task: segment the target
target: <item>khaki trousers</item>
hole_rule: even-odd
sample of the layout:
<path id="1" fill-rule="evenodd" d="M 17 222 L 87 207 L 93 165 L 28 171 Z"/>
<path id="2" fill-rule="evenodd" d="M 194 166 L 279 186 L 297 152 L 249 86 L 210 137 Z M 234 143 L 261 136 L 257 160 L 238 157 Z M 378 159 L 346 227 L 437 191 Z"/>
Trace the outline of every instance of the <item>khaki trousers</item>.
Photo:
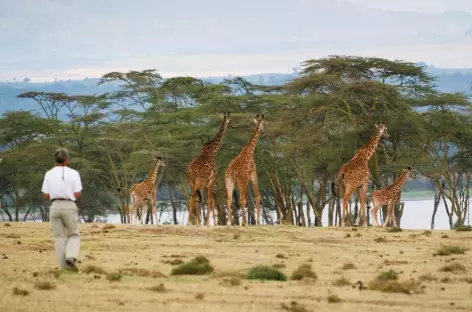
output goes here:
<path id="1" fill-rule="evenodd" d="M 80 235 L 79 226 L 80 222 L 76 203 L 72 201 L 62 200 L 55 200 L 51 203 L 50 210 L 50 222 L 52 226 L 52 230 L 55 241 L 55 247 L 57 260 L 60 268 L 65 269 L 67 268 L 66 259 L 71 258 L 78 258 L 80 247 Z"/>

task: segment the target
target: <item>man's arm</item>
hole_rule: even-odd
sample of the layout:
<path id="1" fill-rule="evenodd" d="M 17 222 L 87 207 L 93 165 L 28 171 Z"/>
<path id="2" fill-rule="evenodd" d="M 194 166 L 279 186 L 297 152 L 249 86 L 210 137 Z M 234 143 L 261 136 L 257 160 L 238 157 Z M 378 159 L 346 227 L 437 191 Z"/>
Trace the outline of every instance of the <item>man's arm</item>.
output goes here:
<path id="1" fill-rule="evenodd" d="M 47 175 L 46 174 L 43 180 L 42 190 L 43 196 L 43 197 L 48 200 L 50 199 L 48 183 Z"/>
<path id="2" fill-rule="evenodd" d="M 82 187 L 81 178 L 79 173 L 77 171 L 76 179 L 75 177 L 73 186 L 74 190 L 74 195 L 76 199 L 79 199 L 81 195 Z"/>

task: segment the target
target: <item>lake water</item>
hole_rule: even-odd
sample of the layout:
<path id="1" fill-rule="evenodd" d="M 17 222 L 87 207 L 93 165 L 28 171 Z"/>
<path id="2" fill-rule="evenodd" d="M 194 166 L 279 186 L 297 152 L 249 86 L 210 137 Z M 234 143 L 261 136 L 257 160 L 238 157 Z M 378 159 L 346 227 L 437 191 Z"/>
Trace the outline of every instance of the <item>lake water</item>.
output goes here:
<path id="1" fill-rule="evenodd" d="M 402 199 L 405 204 L 403 216 L 401 222 L 401 227 L 404 229 L 430 229 L 431 225 L 431 218 L 434 205 L 434 198 L 429 199 Z M 447 214 L 443 202 L 440 203 L 435 220 L 435 229 L 444 230 L 449 230 L 449 223 Z M 170 209 L 161 213 L 160 214 L 160 225 L 166 222 L 173 223 L 172 212 Z M 188 214 L 186 210 L 176 212 L 179 224 L 187 224 Z M 116 215 L 110 215 L 106 218 L 106 222 L 115 224 L 120 223 L 120 217 L 117 213 Z M 328 207 L 326 207 L 323 212 L 322 221 L 324 227 L 328 224 Z M 276 221 L 276 213 L 275 211 L 271 213 L 272 215 L 272 219 Z M 314 223 L 314 215 L 311 210 L 311 219 Z M 213 224 L 212 217 L 210 215 L 210 223 Z M 466 217 L 466 224 L 470 224 Z"/>

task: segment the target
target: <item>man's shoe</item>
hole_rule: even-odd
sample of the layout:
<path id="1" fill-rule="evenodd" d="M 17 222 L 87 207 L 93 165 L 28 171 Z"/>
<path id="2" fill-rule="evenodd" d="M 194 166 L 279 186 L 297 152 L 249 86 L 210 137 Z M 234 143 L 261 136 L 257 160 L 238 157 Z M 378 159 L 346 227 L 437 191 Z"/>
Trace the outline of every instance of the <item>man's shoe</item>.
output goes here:
<path id="1" fill-rule="evenodd" d="M 76 259 L 74 258 L 68 258 L 67 260 L 66 258 L 66 263 L 69 267 L 70 270 L 74 271 L 78 271 L 78 269 L 76 265 Z"/>

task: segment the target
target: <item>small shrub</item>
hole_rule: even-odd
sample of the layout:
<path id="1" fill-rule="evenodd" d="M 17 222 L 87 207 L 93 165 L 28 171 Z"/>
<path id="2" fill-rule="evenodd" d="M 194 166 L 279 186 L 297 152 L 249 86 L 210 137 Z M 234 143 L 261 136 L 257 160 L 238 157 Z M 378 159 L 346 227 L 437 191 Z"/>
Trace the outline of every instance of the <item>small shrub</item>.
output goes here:
<path id="1" fill-rule="evenodd" d="M 281 305 L 281 309 L 284 310 L 294 312 L 308 312 L 308 311 L 303 305 L 299 304 L 295 301 L 292 301 L 289 307 L 287 304 L 283 303 Z"/>
<path id="2" fill-rule="evenodd" d="M 376 278 L 377 281 L 383 281 L 394 280 L 398 280 L 398 274 L 397 272 L 393 270 L 388 270 L 390 271 L 381 272 Z"/>
<path id="3" fill-rule="evenodd" d="M 472 277 L 465 277 L 460 280 L 466 283 L 472 284 Z"/>
<path id="4" fill-rule="evenodd" d="M 446 256 L 454 254 L 463 254 L 469 249 L 464 247 L 452 245 L 444 245 L 440 247 L 436 253 L 437 255 L 442 256 Z"/>
<path id="5" fill-rule="evenodd" d="M 4 223 L 4 227 L 9 227 L 12 225 L 9 223 Z"/>
<path id="6" fill-rule="evenodd" d="M 241 285 L 241 279 L 235 276 L 226 276 L 221 279 L 220 282 L 223 286 L 237 286 Z"/>
<path id="7" fill-rule="evenodd" d="M 119 281 L 122 279 L 122 276 L 120 272 L 111 272 L 113 273 L 108 273 L 106 276 L 108 281 L 112 282 Z"/>
<path id="8" fill-rule="evenodd" d="M 384 237 L 376 237 L 374 240 L 375 242 L 380 243 L 387 242 L 387 239 Z"/>
<path id="9" fill-rule="evenodd" d="M 305 278 L 311 278 L 316 280 L 318 278 L 317 277 L 316 273 L 312 271 L 312 265 L 310 264 L 303 264 L 297 268 L 292 274 L 291 279 L 294 280 L 301 280 Z"/>
<path id="10" fill-rule="evenodd" d="M 203 293 L 199 293 L 195 295 L 195 299 L 199 300 L 203 300 L 204 298 L 204 294 Z"/>
<path id="11" fill-rule="evenodd" d="M 436 281 L 437 279 L 438 278 L 434 276 L 430 273 L 426 274 L 424 274 L 420 276 L 419 275 L 419 280 L 422 281 Z"/>
<path id="12" fill-rule="evenodd" d="M 335 286 L 341 287 L 344 286 L 351 285 L 350 281 L 346 278 L 345 277 L 341 277 L 337 279 L 331 283 Z"/>
<path id="13" fill-rule="evenodd" d="M 133 276 L 146 277 L 158 278 L 159 277 L 164 277 L 166 276 L 162 273 L 158 271 L 151 271 L 141 268 L 128 268 L 124 269 L 120 269 L 118 272 L 123 275 Z"/>
<path id="14" fill-rule="evenodd" d="M 34 285 L 35 288 L 41 290 L 51 290 L 56 288 L 56 286 L 53 282 L 47 281 L 36 281 L 36 283 Z"/>
<path id="15" fill-rule="evenodd" d="M 212 273 L 214 269 L 210 263 L 208 259 L 202 256 L 198 256 L 191 260 L 176 267 L 171 271 L 171 275 L 204 275 Z"/>
<path id="16" fill-rule="evenodd" d="M 341 298 L 338 296 L 334 294 L 332 294 L 327 297 L 328 304 L 329 303 L 337 303 L 342 302 Z"/>
<path id="17" fill-rule="evenodd" d="M 352 263 L 347 263 L 343 265 L 342 268 L 344 270 L 356 269 L 356 266 Z"/>
<path id="18" fill-rule="evenodd" d="M 351 238 L 351 234 L 347 233 L 345 236 L 345 238 Z"/>
<path id="19" fill-rule="evenodd" d="M 240 233 L 234 233 L 233 235 L 233 239 L 238 240 L 240 237 Z"/>
<path id="20" fill-rule="evenodd" d="M 451 263 L 440 268 L 439 271 L 443 272 L 447 272 L 454 273 L 454 274 L 466 272 L 466 270 L 465 266 L 459 263 Z"/>
<path id="21" fill-rule="evenodd" d="M 161 284 L 148 288 L 148 290 L 155 292 L 160 292 L 158 293 L 166 292 L 167 290 L 162 282 Z"/>
<path id="22" fill-rule="evenodd" d="M 282 254 L 276 254 L 275 257 L 278 258 L 283 259 L 287 259 L 288 257 L 286 255 Z"/>
<path id="23" fill-rule="evenodd" d="M 396 226 L 398 227 L 393 227 L 389 229 L 388 228 L 388 232 L 393 233 L 397 232 L 401 232 L 403 231 L 400 227 Z"/>
<path id="24" fill-rule="evenodd" d="M 283 263 L 276 263 L 272 265 L 273 268 L 280 269 L 284 268 L 287 266 Z"/>
<path id="25" fill-rule="evenodd" d="M 444 277 L 440 279 L 440 282 L 443 283 L 450 283 L 454 281 L 454 280 L 449 277 Z"/>
<path id="26" fill-rule="evenodd" d="M 179 265 L 184 263 L 185 262 L 181 259 L 177 258 L 178 259 L 164 260 L 163 259 L 162 263 L 173 265 Z"/>
<path id="27" fill-rule="evenodd" d="M 104 274 L 108 273 L 102 268 L 94 265 L 88 265 L 82 269 L 80 270 L 83 272 L 87 274 L 93 273 L 96 274 Z"/>
<path id="28" fill-rule="evenodd" d="M 361 233 L 357 233 L 356 232 L 355 237 L 362 237 Z"/>
<path id="29" fill-rule="evenodd" d="M 29 295 L 29 291 L 24 289 L 22 289 L 15 287 L 12 291 L 13 295 L 20 296 L 27 296 Z"/>
<path id="30" fill-rule="evenodd" d="M 431 234 L 433 233 L 429 230 L 427 230 L 423 232 L 422 235 L 429 236 L 433 235 Z"/>
<path id="31" fill-rule="evenodd" d="M 102 229 L 103 230 L 107 230 L 107 231 L 109 230 L 116 229 L 116 226 L 112 224 L 107 224 L 103 226 Z"/>
<path id="32" fill-rule="evenodd" d="M 276 269 L 265 265 L 259 265 L 252 267 L 247 273 L 246 278 L 250 280 L 265 280 L 286 281 L 287 277 L 283 273 Z"/>
<path id="33" fill-rule="evenodd" d="M 457 227 L 456 230 L 457 231 L 465 231 L 469 232 L 472 231 L 472 226 L 468 225 L 461 225 Z"/>
<path id="34" fill-rule="evenodd" d="M 423 292 L 421 285 L 418 281 L 412 280 L 405 281 L 403 282 L 399 282 L 395 280 L 378 280 L 376 279 L 369 283 L 369 289 L 383 292 L 404 293 L 404 294 L 421 293 Z"/>

